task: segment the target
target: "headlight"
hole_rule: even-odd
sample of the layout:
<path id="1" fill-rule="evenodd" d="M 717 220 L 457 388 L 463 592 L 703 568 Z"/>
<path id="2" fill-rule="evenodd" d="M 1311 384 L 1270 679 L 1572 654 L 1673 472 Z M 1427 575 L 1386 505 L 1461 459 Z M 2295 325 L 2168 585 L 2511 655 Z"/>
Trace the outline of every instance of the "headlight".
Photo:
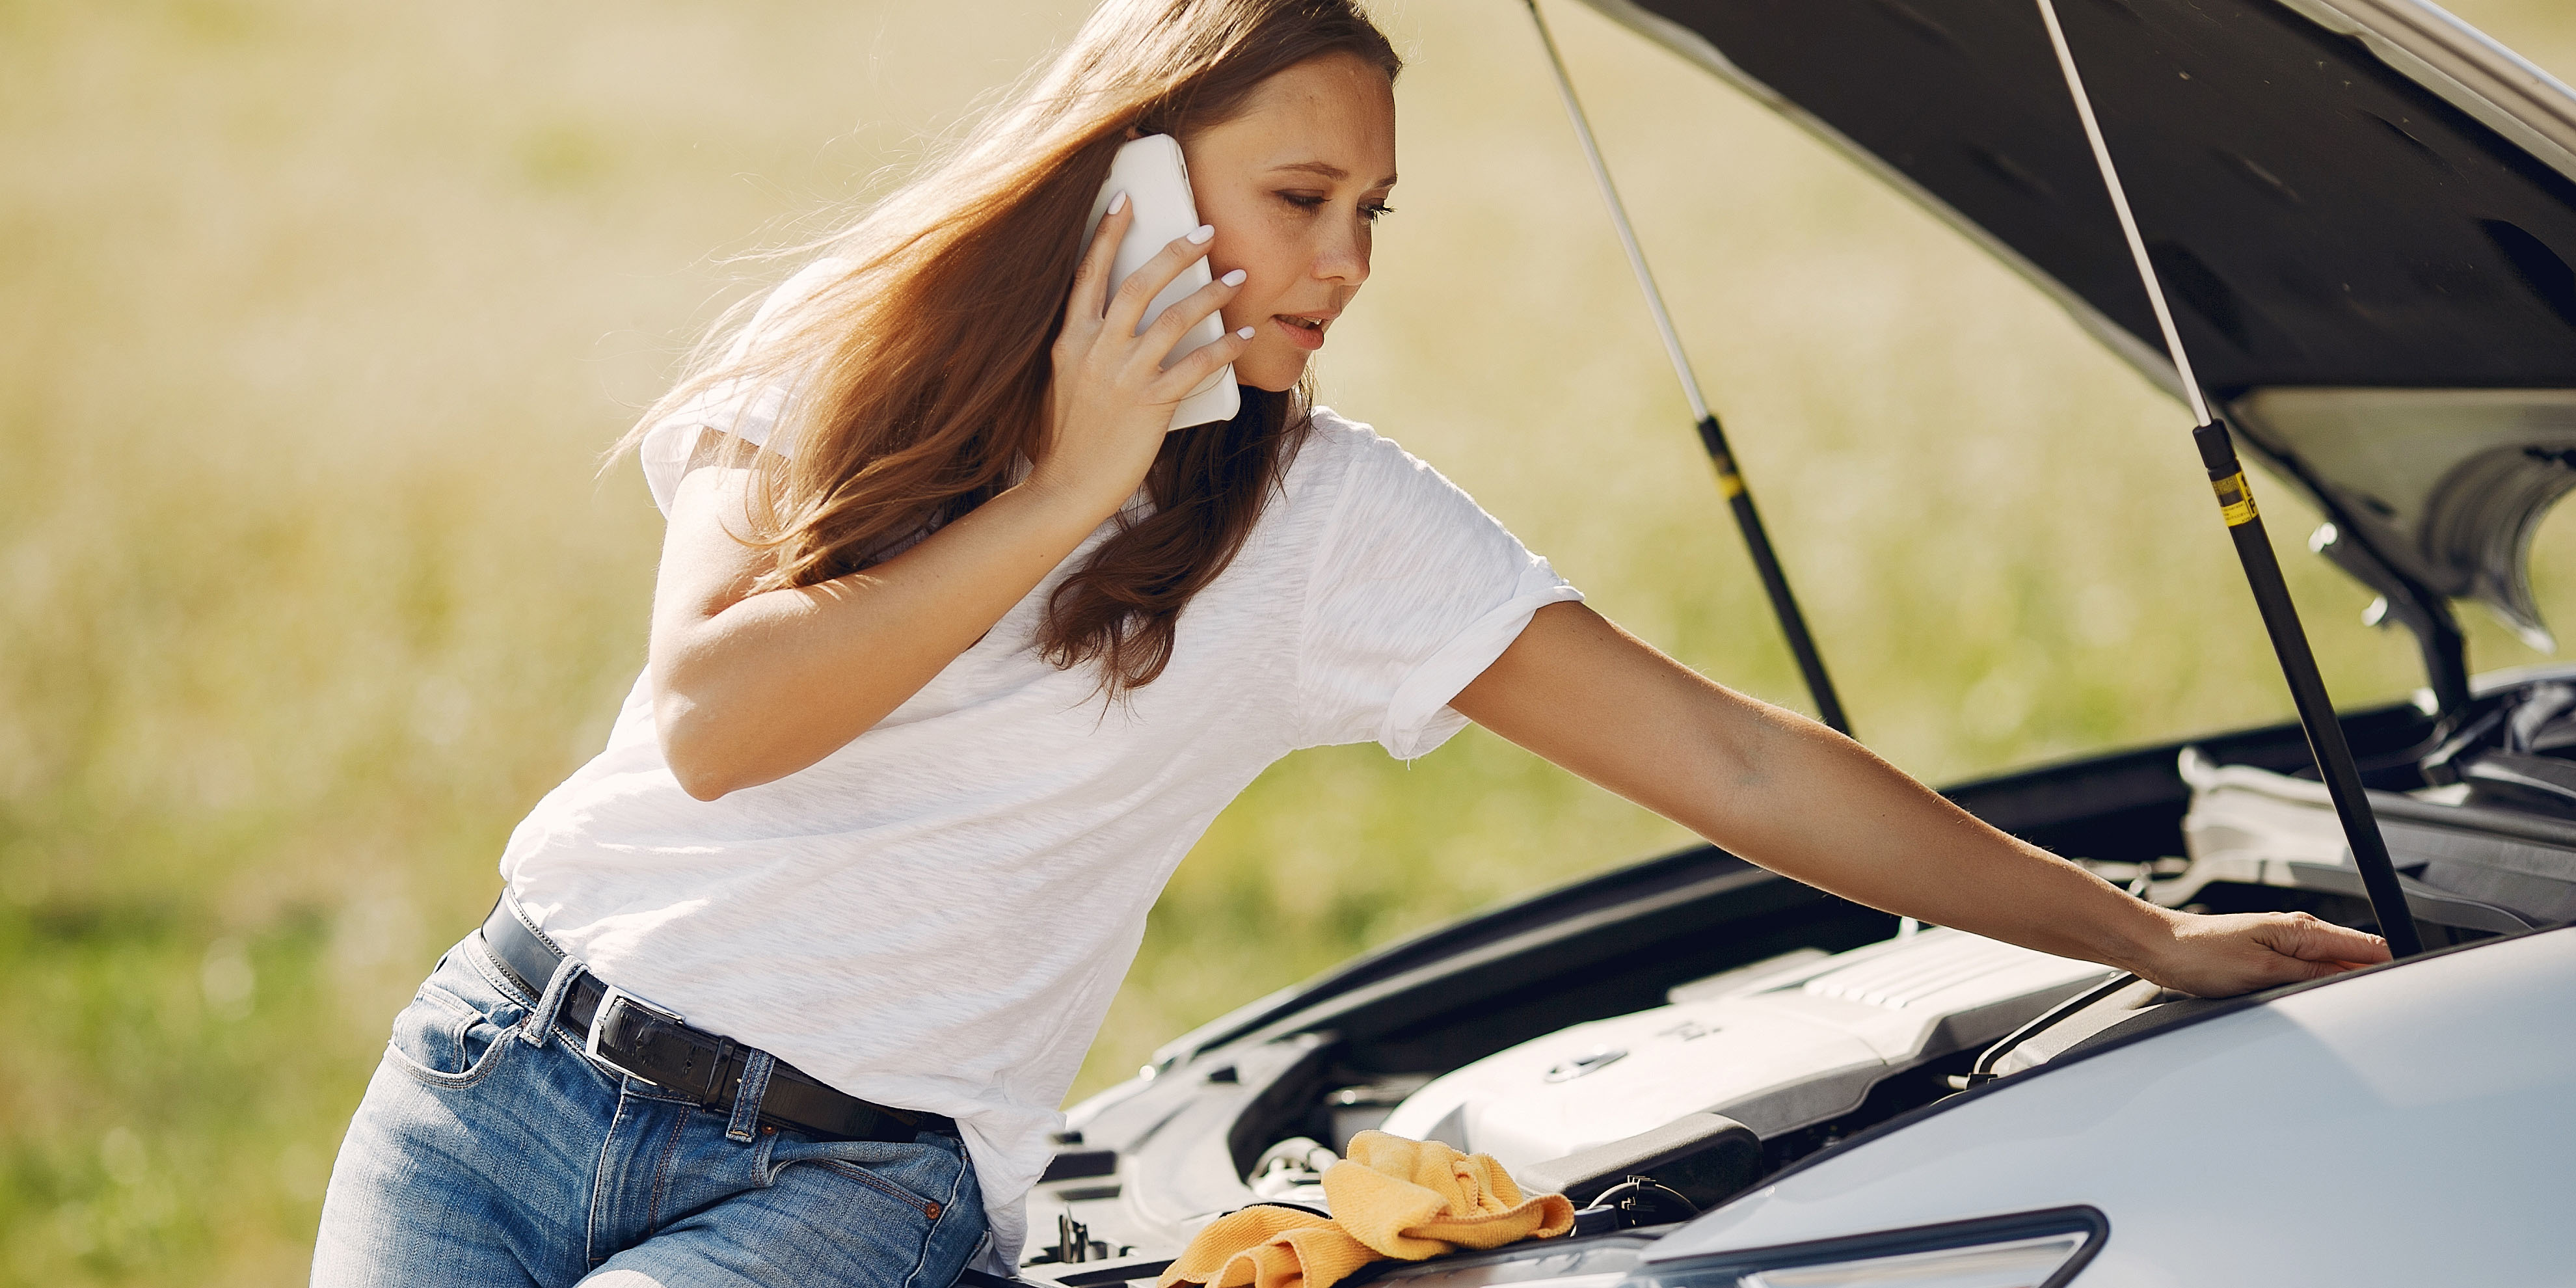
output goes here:
<path id="1" fill-rule="evenodd" d="M 2069 1282 L 2098 1249 L 2108 1232 L 2107 1220 L 2095 1208 L 2079 1207 L 1907 1229 L 1736 1253 L 1725 1253 L 1645 1267 L 1630 1279 L 1627 1288 L 2055 1288 Z"/>

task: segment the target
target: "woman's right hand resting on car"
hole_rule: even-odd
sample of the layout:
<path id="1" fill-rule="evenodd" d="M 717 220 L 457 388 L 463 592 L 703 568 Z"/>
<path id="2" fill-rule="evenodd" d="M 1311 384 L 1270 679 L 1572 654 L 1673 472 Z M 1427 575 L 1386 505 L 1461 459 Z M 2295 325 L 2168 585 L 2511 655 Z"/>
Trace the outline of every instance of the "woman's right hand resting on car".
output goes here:
<path id="1" fill-rule="evenodd" d="M 656 587 L 648 666 L 660 747 L 681 788 L 701 801 L 781 778 L 815 763 L 886 717 L 984 634 L 1135 493 L 1161 446 L 1173 407 L 1198 383 L 1239 356 L 1249 335 L 1229 332 L 1164 369 L 1160 363 L 1193 325 L 1226 304 L 1242 279 L 1231 273 L 1172 305 L 1140 336 L 1136 329 L 1153 297 L 1207 251 L 1207 229 L 1173 242 L 1111 294 L 1105 289 L 1116 247 L 1133 218 L 1121 195 L 1103 221 L 1076 274 L 1051 359 L 1045 446 L 1025 479 L 892 559 L 825 583 L 751 594 L 765 556 L 736 538 L 757 471 L 714 464 L 689 469 L 673 497 Z"/>

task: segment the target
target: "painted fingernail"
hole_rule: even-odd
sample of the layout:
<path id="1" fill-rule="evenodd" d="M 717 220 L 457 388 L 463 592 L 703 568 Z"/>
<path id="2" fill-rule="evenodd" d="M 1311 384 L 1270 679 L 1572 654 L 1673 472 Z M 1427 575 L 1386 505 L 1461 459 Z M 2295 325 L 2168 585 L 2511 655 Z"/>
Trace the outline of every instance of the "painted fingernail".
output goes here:
<path id="1" fill-rule="evenodd" d="M 1213 236 L 1215 231 L 1212 225 L 1203 224 L 1187 235 L 1187 240 L 1193 244 L 1206 244 Z"/>
<path id="2" fill-rule="evenodd" d="M 1253 338 L 1255 333 L 1254 328 L 1247 326 L 1242 328 L 1236 333 L 1238 337 L 1247 341 Z"/>
<path id="3" fill-rule="evenodd" d="M 1123 210 L 1127 203 L 1127 195 L 1123 190 L 1113 195 L 1105 213 L 1116 214 Z"/>
<path id="4" fill-rule="evenodd" d="M 1228 287 L 1240 286 L 1247 277 L 1247 270 L 1237 269 L 1227 273 L 1219 279 L 1222 284 Z"/>

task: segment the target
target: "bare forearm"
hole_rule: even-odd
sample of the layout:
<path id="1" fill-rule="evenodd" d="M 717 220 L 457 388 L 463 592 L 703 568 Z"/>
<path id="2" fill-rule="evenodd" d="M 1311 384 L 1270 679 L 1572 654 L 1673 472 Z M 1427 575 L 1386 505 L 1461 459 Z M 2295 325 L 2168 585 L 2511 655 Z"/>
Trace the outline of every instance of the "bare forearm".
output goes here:
<path id="1" fill-rule="evenodd" d="M 1211 227 L 1174 240 L 1111 292 L 1108 281 L 1120 239 L 1134 217 L 1120 198 L 1110 203 L 1068 295 L 1064 322 L 1051 346 L 1042 441 L 1025 482 L 980 506 L 897 558 L 820 586 L 746 595 L 761 559 L 726 529 L 755 480 L 748 469 L 698 469 L 685 475 L 673 503 L 656 596 L 651 671 L 658 728 L 666 758 L 685 789 L 703 800 L 795 773 L 838 749 L 892 712 L 990 629 L 1136 490 L 1163 446 L 1174 408 L 1190 390 L 1240 355 L 1255 332 L 1248 326 L 1163 364 L 1191 326 L 1218 311 L 1246 279 L 1240 269 L 1211 282 L 1144 323 L 1146 307 L 1188 264 L 1206 256 Z"/>
<path id="2" fill-rule="evenodd" d="M 1692 828 L 1714 842 L 1776 871 L 1865 904 L 2053 953 L 2112 964 L 2186 992 L 2223 996 L 2388 959 L 2384 941 L 2298 913 L 2204 916 L 2170 912 L 2128 897 L 2084 870 L 1985 826 L 1859 746 L 1813 722 L 1733 693 L 1661 655 L 1577 603 L 1542 608 L 1518 640 L 1450 705 L 1566 768 Z"/>
<path id="3" fill-rule="evenodd" d="M 1874 907 L 2058 953 L 2133 967 L 2163 933 L 2165 913 L 2123 894 L 2079 867 L 2013 839 L 1976 820 L 1857 744 L 1809 720 L 1731 692 L 1672 662 L 1578 604 L 1545 608 L 1519 643 L 1453 702 L 1459 710 L 1521 744 L 1765 867 Z"/>
<path id="4" fill-rule="evenodd" d="M 657 605 L 654 667 L 657 718 L 667 753 L 690 791 L 705 798 L 776 779 L 815 763 L 885 717 L 982 636 L 1093 531 L 1105 513 L 1095 501 L 1025 486 L 1003 493 L 893 559 L 828 583 L 751 595 L 710 613 L 688 603 Z"/>
<path id="5" fill-rule="evenodd" d="M 1656 786 L 1673 798 L 1653 807 L 1730 850 L 1781 873 L 1873 907 L 2055 953 L 2136 969 L 2146 969 L 2151 951 L 2167 934 L 2164 912 L 2130 897 L 2080 867 L 1987 826 L 1860 746 L 1816 723 L 1725 692 L 1722 700 L 1692 704 L 1710 728 L 1696 735 L 1712 740 L 1706 754 L 1671 762 L 1702 770 Z"/>

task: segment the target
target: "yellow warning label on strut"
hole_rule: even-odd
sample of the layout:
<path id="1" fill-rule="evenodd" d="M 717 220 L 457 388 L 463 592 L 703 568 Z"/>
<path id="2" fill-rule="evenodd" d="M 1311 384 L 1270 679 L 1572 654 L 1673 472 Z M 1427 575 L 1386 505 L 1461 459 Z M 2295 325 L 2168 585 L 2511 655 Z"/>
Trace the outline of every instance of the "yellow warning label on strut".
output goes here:
<path id="1" fill-rule="evenodd" d="M 1708 453 L 1723 495 L 1729 502 L 1742 495 L 1746 489 L 1732 458 L 1721 440 L 1708 435 L 1706 428 L 1712 421 L 1703 425 L 1703 443 Z"/>
<path id="2" fill-rule="evenodd" d="M 2258 512 L 2244 474 L 2240 471 L 2230 477 L 2214 481 L 2213 485 L 2226 524 L 2231 527 L 2238 526 L 2257 518 Z"/>

